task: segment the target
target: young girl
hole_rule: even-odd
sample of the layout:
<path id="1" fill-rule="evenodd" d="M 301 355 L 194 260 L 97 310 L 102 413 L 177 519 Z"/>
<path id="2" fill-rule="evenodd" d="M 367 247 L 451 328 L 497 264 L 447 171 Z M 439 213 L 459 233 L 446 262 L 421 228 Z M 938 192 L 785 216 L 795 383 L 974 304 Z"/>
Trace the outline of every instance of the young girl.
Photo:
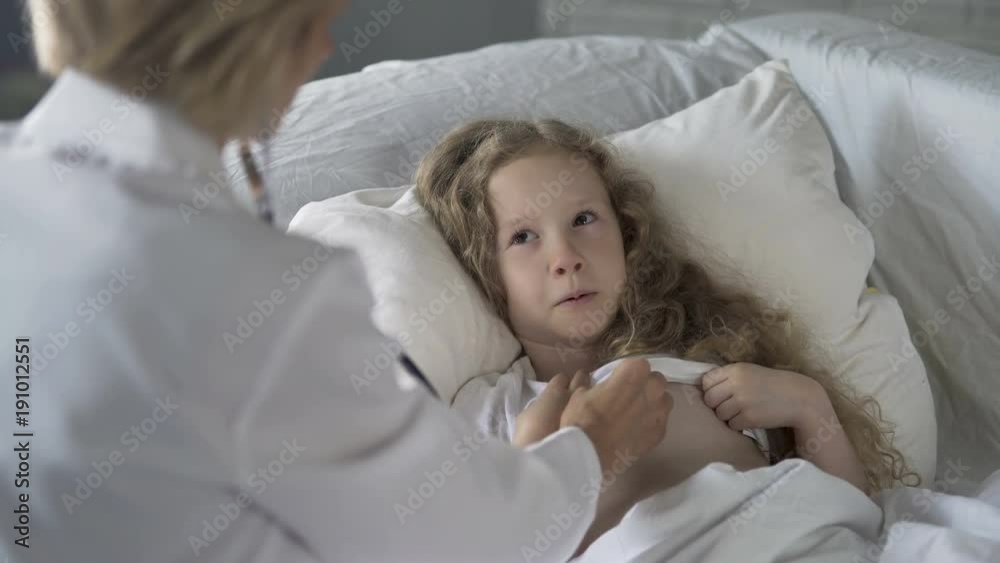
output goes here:
<path id="1" fill-rule="evenodd" d="M 481 120 L 461 126 L 449 133 L 421 163 L 416 178 L 417 197 L 431 215 L 457 257 L 522 344 L 526 356 L 515 365 L 514 376 L 546 382 L 558 374 L 588 373 L 625 357 L 667 358 L 662 371 L 675 398 L 663 443 L 649 457 L 632 465 L 600 494 L 598 519 L 589 540 L 614 524 L 642 496 L 679 482 L 714 460 L 729 463 L 740 469 L 751 469 L 795 455 L 871 494 L 913 474 L 890 442 L 872 398 L 859 399 L 827 373 L 804 372 L 800 331 L 793 337 L 787 315 L 763 315 L 764 307 L 748 296 L 722 290 L 699 265 L 681 255 L 678 234 L 657 208 L 651 184 L 622 165 L 611 146 L 592 134 L 558 121 Z M 507 409 L 523 408 L 533 390 L 527 381 L 494 378 L 488 384 L 524 392 Z M 692 366 L 669 358 L 702 362 L 700 373 L 686 381 L 674 371 Z"/>

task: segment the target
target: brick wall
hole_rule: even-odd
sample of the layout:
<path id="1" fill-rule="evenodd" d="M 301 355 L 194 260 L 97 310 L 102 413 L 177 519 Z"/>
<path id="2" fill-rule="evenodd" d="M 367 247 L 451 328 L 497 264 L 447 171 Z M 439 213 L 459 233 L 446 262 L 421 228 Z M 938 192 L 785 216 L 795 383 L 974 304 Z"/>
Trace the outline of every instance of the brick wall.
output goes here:
<path id="1" fill-rule="evenodd" d="M 1000 0 L 541 0 L 539 4 L 539 30 L 542 35 L 555 36 L 600 33 L 641 35 L 661 37 L 694 38 L 701 34 L 711 22 L 730 21 L 784 11 L 817 10 L 838 12 L 895 25 L 900 29 L 937 37 L 973 48 L 1000 54 Z"/>

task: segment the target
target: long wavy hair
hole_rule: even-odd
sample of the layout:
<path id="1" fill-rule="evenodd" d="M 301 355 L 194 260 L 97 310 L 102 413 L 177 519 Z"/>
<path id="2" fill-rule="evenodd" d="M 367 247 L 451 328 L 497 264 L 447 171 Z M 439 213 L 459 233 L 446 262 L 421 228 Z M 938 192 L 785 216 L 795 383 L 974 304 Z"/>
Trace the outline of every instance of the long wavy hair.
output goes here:
<path id="1" fill-rule="evenodd" d="M 901 453 L 891 445 L 892 432 L 873 397 L 859 397 L 847 385 L 823 370 L 810 369 L 802 352 L 809 333 L 802 327 L 794 327 L 790 312 L 770 309 L 751 295 L 723 287 L 710 277 L 706 269 L 680 251 L 691 237 L 668 225 L 666 213 L 657 206 L 652 183 L 625 165 L 614 147 L 592 132 L 555 120 L 528 121 L 500 119 L 472 121 L 453 130 L 421 161 L 416 174 L 416 192 L 419 202 L 426 208 L 463 267 L 478 284 L 495 312 L 509 324 L 507 294 L 500 276 L 495 248 L 497 232 L 488 191 L 489 178 L 501 167 L 538 149 L 562 149 L 575 159 L 585 158 L 602 179 L 621 229 L 626 263 L 626 278 L 617 313 L 595 343 L 597 365 L 628 356 L 657 353 L 721 365 L 744 362 L 801 373 L 817 381 L 827 393 L 843 429 L 864 466 L 870 493 L 906 480 L 918 485 L 920 477 L 908 469 Z M 774 434 L 778 459 L 796 455 L 789 429 Z"/>

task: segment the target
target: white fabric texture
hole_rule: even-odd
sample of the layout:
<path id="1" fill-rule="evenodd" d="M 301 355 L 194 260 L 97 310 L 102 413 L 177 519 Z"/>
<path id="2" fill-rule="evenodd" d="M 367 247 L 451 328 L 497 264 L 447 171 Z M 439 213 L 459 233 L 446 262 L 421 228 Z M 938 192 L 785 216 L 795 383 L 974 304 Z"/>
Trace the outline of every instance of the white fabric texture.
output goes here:
<path id="1" fill-rule="evenodd" d="M 678 485 L 640 501 L 623 518 L 621 523 L 598 538 L 575 562 L 580 563 L 620 563 L 666 561 L 673 563 L 729 562 L 760 563 L 787 561 L 814 563 L 980 563 L 1000 561 L 1000 472 L 995 473 L 975 498 L 940 494 L 927 489 L 902 487 L 880 493 L 873 501 L 849 484 L 798 458 L 771 466 L 740 473 L 722 462 L 710 464 Z"/>
<path id="2" fill-rule="evenodd" d="M 576 505 L 577 515 L 542 559 L 563 561 L 572 554 L 593 518 L 595 506 L 576 492 L 601 473 L 591 440 L 577 428 L 563 429 L 525 452 L 498 441 L 473 440 L 476 429 L 424 391 L 403 392 L 396 383 L 395 363 L 358 390 L 352 383 L 394 343 L 371 326 L 372 297 L 356 254 L 283 234 L 247 213 L 216 181 L 222 168 L 217 146 L 166 109 L 147 103 L 128 106 L 119 90 L 67 70 L 0 149 L 0 170 L 4 170 L 0 224 L 7 237 L 0 241 L 0 337 L 11 349 L 18 337 L 30 337 L 30 388 L 28 437 L 2 435 L 0 468 L 7 477 L 19 472 L 17 448 L 30 441 L 27 487 L 7 478 L 0 487 L 0 506 L 18 508 L 20 495 L 30 495 L 30 550 L 14 544 L 19 535 L 11 520 L 0 529 L 0 559 L 23 562 L 203 562 L 438 561 L 516 560 L 519 546 L 549 522 L 549 514 Z M 13 425 L 15 401 L 12 366 L 0 413 Z M 85 134 L 104 129 L 104 138 L 83 155 L 74 152 Z M 216 194 L 196 208 L 198 193 Z M 128 107 L 127 120 L 116 111 Z"/>
<path id="3" fill-rule="evenodd" d="M 687 230 L 710 251 L 697 255 L 718 278 L 757 295 L 776 310 L 791 309 L 798 321 L 814 334 L 810 350 L 817 359 L 836 350 L 835 363 L 815 362 L 881 402 L 883 418 L 897 425 L 895 443 L 925 481 L 933 477 L 935 446 L 931 396 L 919 357 L 907 360 L 894 372 L 888 359 L 894 343 L 909 338 L 899 310 L 890 297 L 862 294 L 873 255 L 871 238 L 862 230 L 868 244 L 854 244 L 843 235 L 844 225 L 858 225 L 858 219 L 838 199 L 833 178 L 832 152 L 824 132 L 782 62 L 764 64 L 740 82 L 683 111 L 612 138 L 632 164 L 652 178 L 667 219 Z M 304 206 L 293 220 L 289 231 L 327 243 L 355 247 L 374 282 L 376 326 L 402 343 L 418 365 L 425 365 L 435 387 L 447 399 L 471 377 L 505 370 L 520 348 L 507 327 L 492 313 L 407 187 L 394 190 L 365 190 Z M 467 289 L 458 301 L 437 307 L 440 314 L 416 335 L 410 319 L 432 305 L 455 279 Z M 742 166 L 748 171 L 742 181 L 731 176 Z M 732 268 L 744 275 L 731 280 Z M 757 322 L 767 325 L 767 315 Z"/>
<path id="4" fill-rule="evenodd" d="M 460 389 L 453 402 L 453 408 L 459 411 L 480 429 L 509 442 L 513 435 L 517 415 L 531 404 L 542 392 L 548 383 L 538 381 L 528 356 L 522 356 L 505 372 L 478 377 L 470 381 Z M 702 376 L 717 365 L 686 360 L 659 354 L 637 356 L 648 360 L 651 370 L 661 373 L 666 381 L 700 387 Z M 741 432 L 755 442 L 766 458 L 769 450 L 768 438 L 765 429 L 748 429 Z M 622 360 L 616 360 L 603 365 L 591 373 L 591 385 L 598 385 L 609 377 Z"/>
<path id="5" fill-rule="evenodd" d="M 784 57 L 826 127 L 836 151 L 836 177 L 841 196 L 875 238 L 875 259 L 871 273 L 872 284 L 899 301 L 917 347 L 898 338 L 890 341 L 897 358 L 920 354 L 929 372 L 938 422 L 938 470 L 946 471 L 949 463 L 970 467 L 951 491 L 971 493 L 982 479 L 1000 467 L 1000 299 L 1000 251 L 1000 189 L 1000 58 L 871 22 L 829 14 L 796 14 L 773 16 L 736 24 L 728 35 L 744 37 L 773 57 Z M 859 315 L 884 314 L 863 303 Z M 854 244 L 867 245 L 862 236 Z"/>

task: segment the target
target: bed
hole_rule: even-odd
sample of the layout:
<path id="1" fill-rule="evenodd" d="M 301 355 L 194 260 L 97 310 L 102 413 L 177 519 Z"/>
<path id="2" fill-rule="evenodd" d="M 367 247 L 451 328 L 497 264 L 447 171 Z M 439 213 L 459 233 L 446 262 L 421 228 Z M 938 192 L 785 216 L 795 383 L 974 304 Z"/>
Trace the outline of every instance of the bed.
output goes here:
<path id="1" fill-rule="evenodd" d="M 304 87 L 280 131 L 273 132 L 267 173 L 279 225 L 287 225 L 304 205 L 358 190 L 408 185 L 417 162 L 450 127 L 469 118 L 499 114 L 523 117 L 553 116 L 588 123 L 605 135 L 628 130 L 679 111 L 735 82 L 759 65 L 771 59 L 785 59 L 833 144 L 838 195 L 873 235 L 876 250 L 868 284 L 897 300 L 914 340 L 900 343 L 900 354 L 917 353 L 927 370 L 937 423 L 937 493 L 982 495 L 984 482 L 1000 465 L 1000 248 L 1000 58 L 836 13 L 802 13 L 769 16 L 709 30 L 707 42 L 600 36 L 537 40 L 492 46 L 472 52 L 416 61 L 387 61 L 370 66 L 360 73 L 314 82 Z M 232 152 L 228 154 L 233 183 L 245 193 L 247 187 Z"/>

